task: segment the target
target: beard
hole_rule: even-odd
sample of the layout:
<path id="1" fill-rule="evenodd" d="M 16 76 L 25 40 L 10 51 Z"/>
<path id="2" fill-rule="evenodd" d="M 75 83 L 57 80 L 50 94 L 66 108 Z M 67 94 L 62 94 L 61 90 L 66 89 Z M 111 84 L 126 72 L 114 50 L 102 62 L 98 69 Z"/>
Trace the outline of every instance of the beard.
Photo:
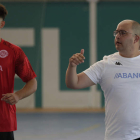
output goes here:
<path id="1" fill-rule="evenodd" d="M 120 41 L 122 43 L 115 43 L 116 50 L 123 53 L 129 52 L 133 50 L 134 49 L 133 46 L 134 46 L 133 41 L 132 39 L 126 39 L 128 40 Z"/>
<path id="2" fill-rule="evenodd" d="M 116 44 L 115 46 L 117 51 L 122 52 L 124 49 L 123 45 L 121 44 Z"/>

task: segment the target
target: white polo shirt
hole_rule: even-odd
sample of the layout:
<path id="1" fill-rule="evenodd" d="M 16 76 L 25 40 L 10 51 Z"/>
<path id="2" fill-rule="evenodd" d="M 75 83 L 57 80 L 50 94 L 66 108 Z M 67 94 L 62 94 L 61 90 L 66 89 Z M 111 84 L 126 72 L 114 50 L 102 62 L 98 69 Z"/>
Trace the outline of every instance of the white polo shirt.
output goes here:
<path id="1" fill-rule="evenodd" d="M 106 56 L 100 61 L 96 63 L 91 66 L 86 70 L 84 72 L 95 84 L 100 83 L 101 87 L 104 92 L 105 102 L 105 124 L 106 128 L 105 135 L 105 140 L 132 140 L 140 137 L 140 55 L 136 57 L 131 58 L 127 58 L 120 56 L 118 52 L 111 55 L 107 56 Z"/>

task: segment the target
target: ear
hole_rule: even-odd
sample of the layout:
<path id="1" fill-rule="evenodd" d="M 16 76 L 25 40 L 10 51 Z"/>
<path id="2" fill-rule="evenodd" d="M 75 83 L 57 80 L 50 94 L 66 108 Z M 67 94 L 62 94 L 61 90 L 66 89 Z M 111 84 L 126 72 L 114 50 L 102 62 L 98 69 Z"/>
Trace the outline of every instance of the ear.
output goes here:
<path id="1" fill-rule="evenodd" d="M 5 25 L 5 21 L 1 21 L 0 26 L 0 28 L 3 28 Z"/>
<path id="2" fill-rule="evenodd" d="M 134 43 L 136 43 L 140 40 L 140 36 L 136 35 L 135 36 Z"/>

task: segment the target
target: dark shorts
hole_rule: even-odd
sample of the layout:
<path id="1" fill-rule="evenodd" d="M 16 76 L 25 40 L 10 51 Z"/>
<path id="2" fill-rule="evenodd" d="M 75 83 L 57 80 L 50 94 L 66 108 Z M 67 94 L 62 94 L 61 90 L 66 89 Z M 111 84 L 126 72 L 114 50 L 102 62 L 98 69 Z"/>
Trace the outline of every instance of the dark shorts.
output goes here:
<path id="1" fill-rule="evenodd" d="M 14 135 L 13 131 L 11 132 L 0 132 L 0 140 L 14 140 Z"/>
<path id="2" fill-rule="evenodd" d="M 140 140 L 140 138 L 136 138 L 138 139 L 133 139 L 136 140 Z"/>

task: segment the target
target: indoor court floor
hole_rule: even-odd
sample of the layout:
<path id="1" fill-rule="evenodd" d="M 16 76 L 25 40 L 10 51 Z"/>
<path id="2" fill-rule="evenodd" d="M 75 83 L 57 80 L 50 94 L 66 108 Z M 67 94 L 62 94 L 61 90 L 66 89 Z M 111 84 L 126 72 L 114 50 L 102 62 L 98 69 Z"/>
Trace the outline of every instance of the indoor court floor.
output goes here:
<path id="1" fill-rule="evenodd" d="M 103 140 L 104 138 L 105 125 L 104 124 L 104 113 L 17 113 L 18 130 L 14 132 L 15 136 L 15 140 Z"/>

